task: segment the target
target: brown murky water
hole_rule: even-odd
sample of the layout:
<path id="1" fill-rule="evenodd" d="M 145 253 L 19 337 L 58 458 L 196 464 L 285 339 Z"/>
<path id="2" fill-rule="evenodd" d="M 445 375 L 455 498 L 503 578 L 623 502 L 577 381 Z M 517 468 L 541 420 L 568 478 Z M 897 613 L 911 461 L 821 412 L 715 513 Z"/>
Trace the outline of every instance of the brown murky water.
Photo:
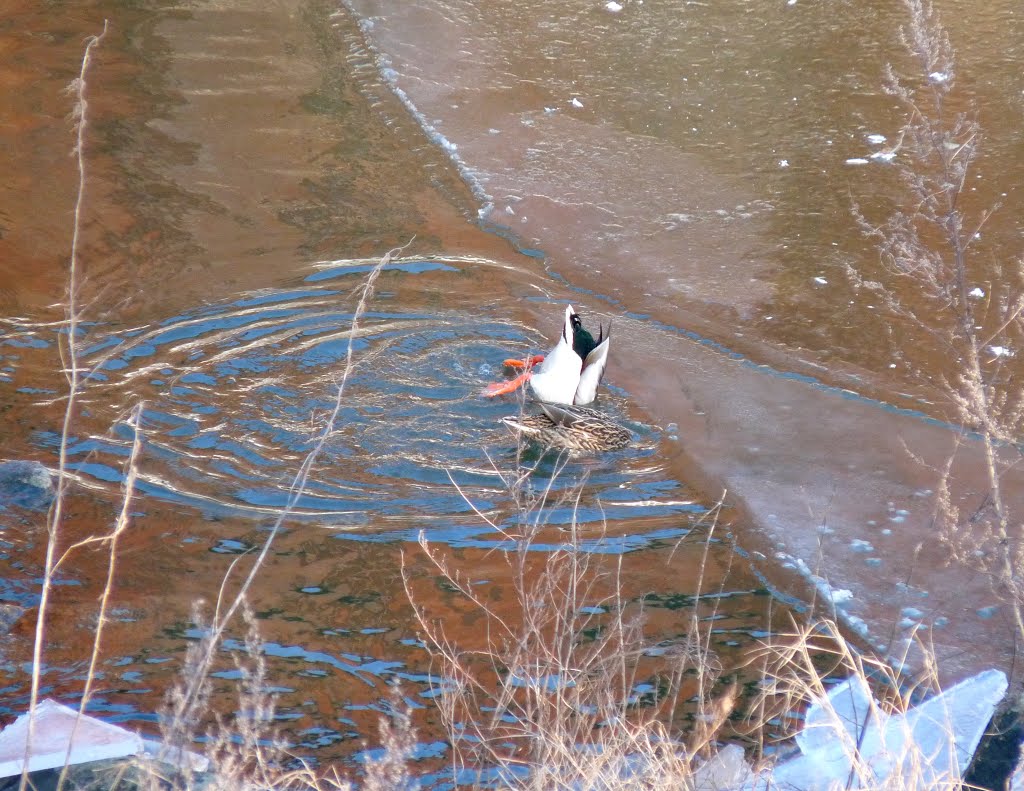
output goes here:
<path id="1" fill-rule="evenodd" d="M 437 738 L 428 699 L 435 684 L 400 581 L 400 560 L 454 637 L 471 641 L 476 626 L 412 543 L 419 530 L 490 589 L 499 609 L 513 608 L 499 541 L 453 487 L 448 475 L 499 524 L 515 518 L 496 473 L 516 463 L 514 449 L 497 420 L 515 407 L 475 397 L 507 351 L 541 346 L 562 300 L 615 317 L 616 347 L 605 406 L 634 430 L 637 447 L 599 460 L 573 462 L 561 486 L 586 473 L 579 517 L 597 557 L 621 558 L 630 603 L 646 602 L 650 638 L 672 642 L 682 634 L 703 545 L 686 539 L 724 485 L 733 497 L 724 525 L 780 589 L 807 596 L 784 565 L 829 553 L 842 568 L 821 570 L 832 586 L 852 589 L 873 629 L 912 604 L 952 623 L 934 642 L 953 659 L 980 622 L 1000 660 L 1013 642 L 974 612 L 989 588 L 974 577 L 939 591 L 899 562 L 927 522 L 927 475 L 906 460 L 902 446 L 946 448 L 948 432 L 870 400 L 921 405 L 900 395 L 923 387 L 891 367 L 904 341 L 855 304 L 834 269 L 866 252 L 849 219 L 849 194 L 891 196 L 895 185 L 883 164 L 845 165 L 871 149 L 866 134 L 893 135 L 900 118 L 876 87 L 881 64 L 893 52 L 895 14 L 858 5 L 729 10 L 698 4 L 629 4 L 618 17 L 595 5 L 433 3 L 360 2 L 345 10 L 327 2 L 199 4 L 91 3 L 55 10 L 27 2 L 11 6 L 0 34 L 5 102 L 0 112 L 5 178 L 0 186 L 0 303 L 3 307 L 3 457 L 53 462 L 65 386 L 57 344 L 76 183 L 65 85 L 78 73 L 83 38 L 111 23 L 89 76 L 88 181 L 83 227 L 83 362 L 94 372 L 83 394 L 70 456 L 78 480 L 64 528 L 68 544 L 107 528 L 118 501 L 129 408 L 145 400 L 145 445 L 135 519 L 119 557 L 119 581 L 95 712 L 153 728 L 153 713 L 180 668 L 192 600 L 213 597 L 232 560 L 261 541 L 334 393 L 358 286 L 376 256 L 415 237 L 403 259 L 384 272 L 364 323 L 341 423 L 253 593 L 286 734 L 300 753 L 325 762 L 360 749 L 394 680 L 417 707 L 425 743 Z M 1009 3 L 970 16 L 986 47 L 969 42 L 952 3 L 951 31 L 992 139 L 979 181 L 979 205 L 1001 196 L 1007 205 L 983 237 L 994 252 L 1019 239 L 1020 138 L 1005 131 L 1021 111 L 1021 21 Z M 63 567 L 46 653 L 45 692 L 72 700 L 79 694 L 105 556 L 84 550 Z M 734 594 L 717 603 L 715 645 L 727 663 L 740 661 L 784 609 L 725 541 L 712 546 L 709 586 Z M 5 513 L 0 535 L 1 600 L 32 606 L 43 550 L 40 515 Z M 32 617 L 24 617 L 0 652 L 5 717 L 25 706 Z M 430 129 L 458 145 L 456 168 L 379 76 L 382 55 Z M 231 661 L 225 655 L 218 706 L 230 711 Z M 494 204 L 484 231 L 473 221 L 486 195 Z M 554 508 L 550 543 L 570 517 Z M 547 260 L 515 251 L 538 246 Z"/>
<path id="2" fill-rule="evenodd" d="M 103 532 L 114 517 L 130 434 L 125 421 L 134 404 L 143 401 L 145 442 L 133 523 L 119 550 L 115 605 L 103 648 L 101 688 L 90 710 L 152 731 L 163 694 L 179 678 L 193 600 L 211 601 L 233 561 L 261 542 L 336 388 L 357 288 L 377 253 L 415 237 L 405 257 L 383 273 L 359 338 L 342 421 L 251 597 L 261 625 L 282 730 L 298 754 L 322 763 L 358 751 L 374 733 L 391 684 L 400 682 L 417 715 L 425 745 L 439 738 L 430 701 L 440 680 L 419 641 L 399 573 L 402 556 L 425 606 L 441 615 L 450 636 L 468 644 L 478 636 L 478 621 L 437 578 L 413 541 L 421 529 L 456 567 L 472 570 L 505 617 L 516 617 L 502 539 L 472 510 L 478 508 L 502 525 L 518 518 L 496 472 L 515 464 L 515 446 L 498 421 L 511 407 L 475 395 L 507 352 L 536 343 L 515 306 L 518 295 L 539 285 L 554 300 L 566 293 L 557 283 L 536 283 L 535 265 L 503 239 L 471 226 L 476 201 L 443 156 L 412 123 L 394 124 L 402 108 L 359 57 L 355 24 L 325 3 L 298 7 L 164 8 L 96 4 L 57 18 L 29 4 L 15 11 L 3 44 L 14 64 L 4 125 L 11 177 L 4 184 L 4 456 L 52 461 L 65 390 L 54 327 L 60 321 L 75 183 L 64 87 L 75 74 L 84 36 L 111 22 L 88 79 L 87 188 L 82 228 L 82 361 L 89 370 L 69 454 L 77 482 L 63 527 L 63 545 Z M 703 541 L 683 540 L 712 502 L 680 479 L 664 459 L 674 441 L 643 420 L 620 391 L 607 401 L 637 431 L 637 447 L 608 459 L 572 462 L 558 488 L 587 475 L 577 518 L 596 557 L 621 558 L 629 607 L 645 606 L 650 639 L 670 645 L 686 632 Z M 106 563 L 103 551 L 82 550 L 62 565 L 45 652 L 44 693 L 72 701 L 79 697 Z M 735 664 L 770 627 L 771 598 L 725 542 L 715 539 L 707 584 L 730 595 L 705 605 L 717 648 Z M 8 513 L 3 527 L 3 600 L 31 608 L 37 595 L 43 548 L 42 515 Z M 26 706 L 32 609 L 15 625 L 3 650 L 3 713 L 10 718 Z M 214 679 L 217 710 L 233 711 L 235 670 L 228 651 Z M 537 553 L 556 547 L 572 513 L 555 507 Z M 548 463 L 535 476 L 538 487 L 553 470 Z"/>

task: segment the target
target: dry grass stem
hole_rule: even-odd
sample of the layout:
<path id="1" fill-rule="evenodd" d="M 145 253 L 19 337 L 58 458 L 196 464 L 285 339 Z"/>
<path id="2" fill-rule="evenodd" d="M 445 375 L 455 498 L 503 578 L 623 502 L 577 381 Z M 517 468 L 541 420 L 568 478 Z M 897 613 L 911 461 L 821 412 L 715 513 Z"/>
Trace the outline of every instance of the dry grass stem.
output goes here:
<path id="1" fill-rule="evenodd" d="M 64 366 L 68 377 L 69 393 L 65 408 L 58 451 L 58 463 L 56 493 L 48 515 L 47 526 L 47 540 L 42 583 L 33 644 L 32 672 L 30 686 L 28 732 L 19 791 L 24 791 L 28 783 L 28 763 L 34 731 L 34 713 L 38 703 L 43 649 L 46 631 L 46 622 L 63 517 L 63 506 L 69 483 L 67 467 L 68 442 L 77 404 L 79 384 L 79 370 L 77 358 L 77 334 L 79 318 L 77 311 L 78 267 L 78 254 L 86 185 L 86 175 L 84 151 L 87 122 L 86 78 L 95 48 L 99 46 L 107 31 L 107 21 L 100 35 L 87 38 L 78 78 L 68 87 L 75 98 L 72 116 L 75 120 L 76 140 L 74 151 L 78 175 L 78 185 L 74 211 L 66 303 L 66 352 L 69 363 Z M 58 335 L 58 346 L 64 351 Z"/>
<path id="2" fill-rule="evenodd" d="M 953 49 L 931 0 L 902 0 L 909 17 L 900 38 L 915 67 L 913 79 L 902 79 L 891 65 L 886 71 L 886 90 L 906 107 L 909 115 L 901 133 L 901 155 L 895 162 L 909 208 L 897 210 L 881 223 L 871 222 L 856 205 L 853 213 L 865 235 L 876 242 L 880 255 L 880 277 L 875 277 L 858 268 L 846 267 L 853 286 L 871 293 L 897 321 L 919 329 L 933 346 L 923 350 L 928 357 L 955 362 L 953 373 L 936 375 L 962 434 L 954 439 L 951 457 L 966 450 L 979 454 L 987 485 L 979 498 L 965 509 L 954 496 L 953 460 L 937 473 L 934 521 L 952 559 L 989 572 L 995 589 L 1011 603 L 1018 639 L 1024 636 L 1024 537 L 1021 515 L 1012 513 L 1004 482 L 1005 473 L 1021 461 L 1016 445 L 1024 432 L 1024 395 L 1013 353 L 1024 341 L 1024 257 L 995 263 L 974 253 L 976 239 L 998 206 L 972 212 L 963 187 L 979 154 L 982 136 L 976 110 L 951 111 L 956 72 Z"/>

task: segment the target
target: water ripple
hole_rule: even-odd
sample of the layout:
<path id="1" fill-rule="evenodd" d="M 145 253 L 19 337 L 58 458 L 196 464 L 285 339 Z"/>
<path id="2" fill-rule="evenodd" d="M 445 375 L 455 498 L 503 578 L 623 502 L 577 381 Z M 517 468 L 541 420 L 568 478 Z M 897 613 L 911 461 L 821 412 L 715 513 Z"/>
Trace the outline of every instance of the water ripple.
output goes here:
<path id="1" fill-rule="evenodd" d="M 521 517 L 503 481 L 521 470 L 515 441 L 498 420 L 517 408 L 513 401 L 480 399 L 479 386 L 497 376 L 496 364 L 513 349 L 536 347 L 522 326 L 482 314 L 461 282 L 479 266 L 479 260 L 453 258 L 396 260 L 383 271 L 372 306 L 352 333 L 353 307 L 365 275 L 377 262 L 367 259 L 321 261 L 291 289 L 268 290 L 209 305 L 138 328 L 87 325 L 81 363 L 88 372 L 81 402 L 96 416 L 106 412 L 115 428 L 100 435 L 75 437 L 69 449 L 70 466 L 84 485 L 101 489 L 120 484 L 132 436 L 124 419 L 133 403 L 145 400 L 142 424 L 146 443 L 137 487 L 140 493 L 214 516 L 240 516 L 269 521 L 286 505 L 292 480 L 331 412 L 350 342 L 354 361 L 339 416 L 294 511 L 294 517 L 367 540 L 409 540 L 424 528 L 436 538 L 467 546 L 504 546 L 492 525 L 511 532 Z M 566 461 L 535 455 L 527 460 L 537 468 L 525 483 L 525 494 L 549 493 L 542 520 L 554 526 L 597 525 L 622 517 L 642 528 L 628 538 L 594 538 L 592 552 L 622 552 L 681 535 L 705 511 L 657 462 L 657 434 L 646 426 L 631 424 L 639 439 L 636 447 L 596 459 Z M 623 420 L 625 397 L 613 392 L 604 397 L 604 406 Z M 584 478 L 587 482 L 579 501 L 565 497 Z M 662 520 L 645 528 L 635 520 L 647 516 Z M 665 528 L 665 517 L 679 516 L 679 528 Z M 51 446 L 54 437 L 40 432 L 36 443 Z"/>

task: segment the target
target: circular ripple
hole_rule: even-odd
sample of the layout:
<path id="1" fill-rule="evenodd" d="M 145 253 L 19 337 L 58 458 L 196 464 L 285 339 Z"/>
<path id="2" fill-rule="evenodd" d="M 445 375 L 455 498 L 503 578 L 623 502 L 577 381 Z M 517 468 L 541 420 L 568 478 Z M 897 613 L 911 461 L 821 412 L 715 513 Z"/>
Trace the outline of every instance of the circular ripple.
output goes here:
<path id="1" fill-rule="evenodd" d="M 111 423 L 142 399 L 144 446 L 138 486 L 141 493 L 196 508 L 209 514 L 272 519 L 285 507 L 295 474 L 328 425 L 351 343 L 353 364 L 335 421 L 291 516 L 377 540 L 404 538 L 426 528 L 438 539 L 475 545 L 495 540 L 489 521 L 513 532 L 522 516 L 505 483 L 523 471 L 515 439 L 498 420 L 519 407 L 512 400 L 480 398 L 480 386 L 502 374 L 496 363 L 516 349 L 537 349 L 543 340 L 529 340 L 522 326 L 479 316 L 479 308 L 458 295 L 470 264 L 460 259 L 398 260 L 385 267 L 368 311 L 351 327 L 359 289 L 375 260 L 326 261 L 294 288 L 263 292 L 168 319 L 153 326 L 118 332 L 94 325 L 81 361 L 89 371 L 82 401 L 95 413 L 112 408 Z M 641 442 L 625 451 L 592 459 L 537 458 L 519 493 L 549 491 L 543 521 L 556 525 L 599 523 L 612 518 L 702 513 L 652 457 L 656 447 L 645 427 L 633 426 Z M 113 432 L 76 441 L 69 449 L 72 467 L 88 486 L 119 484 L 133 434 L 123 419 Z M 622 414 L 622 396 L 604 395 L 604 408 Z M 634 547 L 624 538 L 594 550 L 621 551 Z M 558 501 L 586 478 L 583 497 Z M 659 528 L 639 541 L 667 536 L 663 519 Z"/>

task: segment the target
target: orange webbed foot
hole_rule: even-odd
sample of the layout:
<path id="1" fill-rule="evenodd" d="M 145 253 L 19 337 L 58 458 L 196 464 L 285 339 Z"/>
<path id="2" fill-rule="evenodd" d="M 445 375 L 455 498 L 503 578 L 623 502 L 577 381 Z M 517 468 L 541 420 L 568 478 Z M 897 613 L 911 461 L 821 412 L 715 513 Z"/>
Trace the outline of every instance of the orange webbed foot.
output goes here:
<path id="1" fill-rule="evenodd" d="M 488 385 L 481 391 L 481 395 L 485 397 L 493 397 L 514 392 L 524 385 L 529 379 L 531 375 L 530 370 L 526 370 L 518 376 L 508 381 L 492 383 Z"/>
<path id="2" fill-rule="evenodd" d="M 515 369 L 529 369 L 541 363 L 544 359 L 544 355 L 534 355 L 524 359 L 510 358 L 503 361 L 504 366 Z"/>

